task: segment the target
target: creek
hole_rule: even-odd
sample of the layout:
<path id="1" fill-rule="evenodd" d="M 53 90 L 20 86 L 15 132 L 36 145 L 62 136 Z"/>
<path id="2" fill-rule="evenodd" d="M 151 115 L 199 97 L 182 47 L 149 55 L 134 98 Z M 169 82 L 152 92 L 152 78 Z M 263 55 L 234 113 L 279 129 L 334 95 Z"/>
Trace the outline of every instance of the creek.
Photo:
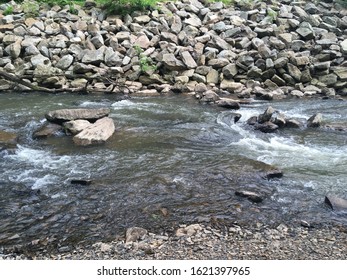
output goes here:
<path id="1" fill-rule="evenodd" d="M 255 101 L 237 110 L 242 116 L 239 122 L 233 123 L 233 111 L 199 103 L 191 97 L 185 96 L 136 98 L 118 101 L 115 96 L 21 94 L 0 94 L 0 129 L 19 134 L 19 143 L 14 151 L 0 151 L 0 246 L 28 244 L 34 240 L 54 240 L 60 244 L 72 245 L 113 239 L 123 234 L 125 229 L 132 226 L 140 226 L 152 230 L 176 227 L 180 224 L 216 220 L 243 223 L 299 223 L 302 219 L 314 224 L 340 223 L 347 224 L 347 213 L 334 212 L 324 205 L 324 195 L 333 194 L 347 199 L 347 133 L 320 128 L 285 129 L 272 134 L 267 134 L 256 131 L 245 122 L 249 117 L 262 113 L 270 103 L 263 101 Z M 90 108 L 109 107 L 116 126 L 116 132 L 105 145 L 88 147 L 75 147 L 70 137 L 62 135 L 42 140 L 33 140 L 32 133 L 44 123 L 44 114 L 50 110 L 83 107 Z M 314 113 L 321 112 L 326 124 L 347 123 L 347 102 L 333 99 L 292 99 L 271 102 L 271 106 L 289 116 L 305 122 Z M 242 188 L 262 193 L 266 197 L 262 203 L 254 203 L 235 195 L 235 190 Z M 264 173 L 271 165 L 282 170 L 284 175 L 281 179 L 264 180 Z M 71 185 L 71 179 L 92 179 L 91 185 Z"/>

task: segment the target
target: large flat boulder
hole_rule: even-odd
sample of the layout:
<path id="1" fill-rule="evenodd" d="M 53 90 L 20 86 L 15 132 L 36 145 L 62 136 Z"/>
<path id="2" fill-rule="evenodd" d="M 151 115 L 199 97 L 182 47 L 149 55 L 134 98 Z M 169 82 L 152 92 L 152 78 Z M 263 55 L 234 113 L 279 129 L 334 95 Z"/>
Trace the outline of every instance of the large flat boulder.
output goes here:
<path id="1" fill-rule="evenodd" d="M 110 109 L 106 108 L 92 109 L 82 108 L 78 108 L 76 109 L 62 109 L 48 112 L 45 116 L 48 121 L 55 123 L 61 124 L 65 122 L 73 120 L 82 119 L 87 120 L 93 122 L 104 117 L 108 116 L 110 112 Z"/>
<path id="2" fill-rule="evenodd" d="M 113 121 L 111 118 L 105 117 L 98 120 L 93 124 L 92 124 L 73 137 L 73 140 L 76 145 L 81 146 L 86 146 L 96 144 L 101 144 L 111 137 L 115 130 L 115 126 Z"/>

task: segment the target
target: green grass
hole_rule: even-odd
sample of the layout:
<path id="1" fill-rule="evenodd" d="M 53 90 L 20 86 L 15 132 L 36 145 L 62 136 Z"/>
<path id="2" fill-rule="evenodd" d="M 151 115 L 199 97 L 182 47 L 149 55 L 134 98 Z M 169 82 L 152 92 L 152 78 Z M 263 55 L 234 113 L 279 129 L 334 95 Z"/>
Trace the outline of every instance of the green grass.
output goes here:
<path id="1" fill-rule="evenodd" d="M 103 6 L 107 13 L 110 14 L 122 14 L 120 15 L 128 14 L 134 11 L 144 11 L 155 7 L 155 6 L 159 0 L 107 0 L 103 0 L 104 4 Z"/>
<path id="2" fill-rule="evenodd" d="M 13 14 L 13 9 L 14 11 L 13 6 L 9 6 L 4 10 L 3 15 L 7 16 L 5 15 L 9 15 Z"/>

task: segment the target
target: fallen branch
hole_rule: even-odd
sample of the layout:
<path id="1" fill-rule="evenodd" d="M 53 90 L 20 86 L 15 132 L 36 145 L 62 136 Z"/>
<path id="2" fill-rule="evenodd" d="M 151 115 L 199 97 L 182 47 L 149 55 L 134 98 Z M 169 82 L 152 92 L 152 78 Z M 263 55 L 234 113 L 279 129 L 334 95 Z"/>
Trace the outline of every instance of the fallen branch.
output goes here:
<path id="1" fill-rule="evenodd" d="M 92 90 L 87 88 L 88 84 L 88 82 L 84 87 L 76 88 L 56 88 L 58 89 L 52 88 L 48 88 L 36 85 L 30 82 L 23 80 L 23 77 L 19 77 L 13 74 L 0 70 L 0 77 L 11 82 L 16 85 L 20 85 L 24 86 L 33 91 L 43 92 L 48 93 L 61 93 L 65 92 L 70 93 L 80 93 L 84 94 L 93 93 L 114 93 L 113 91 L 117 86 L 121 88 L 126 88 L 128 87 L 124 84 L 119 82 L 115 82 L 111 77 L 100 77 L 100 79 L 106 79 L 108 83 L 109 83 L 113 86 L 108 88 L 110 89 L 100 90 L 101 89 Z M 77 75 L 80 77 L 83 75 Z M 89 77 L 85 77 L 89 79 L 91 78 Z M 97 77 L 93 77 L 94 79 Z"/>

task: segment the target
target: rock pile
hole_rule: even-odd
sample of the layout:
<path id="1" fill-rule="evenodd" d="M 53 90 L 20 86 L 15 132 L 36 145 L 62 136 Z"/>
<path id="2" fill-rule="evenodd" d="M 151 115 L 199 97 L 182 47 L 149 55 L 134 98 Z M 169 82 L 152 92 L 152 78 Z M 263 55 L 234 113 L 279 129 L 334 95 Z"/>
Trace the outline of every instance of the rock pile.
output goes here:
<path id="1" fill-rule="evenodd" d="M 46 118 L 49 122 L 45 123 L 41 128 L 34 132 L 33 137 L 37 139 L 51 136 L 64 131 L 68 134 L 74 135 L 73 140 L 74 143 L 79 146 L 85 146 L 104 143 L 111 137 L 115 130 L 114 121 L 108 117 L 110 110 L 106 108 L 94 109 L 83 109 L 79 108 L 77 109 L 64 109 L 51 111 L 46 114 Z"/>
<path id="2" fill-rule="evenodd" d="M 251 2 L 248 6 L 240 0 L 233 6 L 225 6 L 222 2 L 210 3 L 193 0 L 182 0 L 160 4 L 159 9 L 123 16 L 107 16 L 103 10 L 89 4 L 84 7 L 76 6 L 78 14 L 71 14 L 68 8 L 55 6 L 50 9 L 42 10 L 37 18 L 27 18 L 20 5 L 13 4 L 14 10 L 12 15 L 0 15 L 0 70 L 12 73 L 32 84 L 52 88 L 72 88 L 143 94 L 167 93 L 170 89 L 176 91 L 194 92 L 201 98 L 216 101 L 221 93 L 234 94 L 241 98 L 252 96 L 268 100 L 290 96 L 300 97 L 320 94 L 329 95 L 347 95 L 347 10 L 334 3 L 293 2 L 288 0 L 264 2 Z M 126 90 L 113 85 L 113 81 L 125 78 Z M 11 84 L 7 81 L 1 81 L 1 90 L 11 89 Z M 4 10 L 7 4 L 2 4 L 0 9 Z"/>

